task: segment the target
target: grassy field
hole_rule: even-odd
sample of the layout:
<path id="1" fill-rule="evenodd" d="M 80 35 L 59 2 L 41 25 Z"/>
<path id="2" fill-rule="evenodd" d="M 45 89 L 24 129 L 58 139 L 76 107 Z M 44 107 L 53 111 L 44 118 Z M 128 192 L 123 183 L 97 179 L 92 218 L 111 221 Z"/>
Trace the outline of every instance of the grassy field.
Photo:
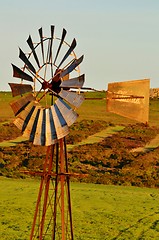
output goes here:
<path id="1" fill-rule="evenodd" d="M 12 120 L 14 117 L 14 115 L 11 108 L 9 104 L 12 100 L 13 102 L 13 98 L 11 92 L 0 92 L 0 121 L 2 122 Z"/>
<path id="2" fill-rule="evenodd" d="M 154 188 L 137 187 L 127 186 L 118 186 L 87 183 L 81 183 L 71 182 L 71 190 L 73 210 L 74 236 L 75 240 L 85 240 L 89 239 L 100 240 L 120 240 L 124 239 L 139 240 L 159 239 L 159 190 Z M 126 130 L 121 131 L 120 135 L 107 138 L 100 144 L 96 144 L 92 146 L 87 145 L 77 147 L 69 153 L 69 162 L 73 170 L 77 171 L 81 166 L 81 170 L 94 176 L 101 182 L 106 178 L 105 184 L 111 184 L 109 183 L 142 186 L 149 180 L 151 186 L 155 186 L 159 186 L 158 180 L 159 172 L 158 168 L 159 164 L 159 148 L 149 153 L 130 153 L 131 147 L 135 147 L 146 143 L 152 136 L 147 135 L 154 135 L 157 130 L 144 127 L 136 124 L 136 122 L 117 115 L 106 112 L 106 107 L 105 92 L 95 94 L 96 97 L 102 97 L 102 100 L 85 100 L 81 107 L 77 110 L 79 114 L 77 129 L 79 133 L 80 127 L 85 128 L 81 120 L 97 120 L 104 121 L 112 126 L 117 124 L 127 126 L 131 124 Z M 35 206 L 39 184 L 39 181 L 35 179 L 19 179 L 0 177 L 1 184 L 0 191 L 0 239 L 5 240 L 27 240 L 29 237 Z M 9 166 L 9 177 L 14 170 L 19 171 L 19 166 L 24 167 L 29 166 L 28 156 L 33 161 L 35 157 L 35 164 L 44 158 L 44 151 L 26 144 L 20 144 L 15 147 L 9 148 L 1 148 L 0 155 L 0 166 L 5 171 L 5 166 Z M 13 100 L 11 93 L 0 92 L 0 126 L 6 126 L 0 129 L 4 131 L 2 135 L 7 140 L 7 135 L 10 135 L 10 130 L 14 131 L 14 128 L 4 124 L 13 120 L 14 116 L 8 102 Z M 159 100 L 150 100 L 150 117 L 149 126 L 158 126 L 159 112 L 158 110 Z M 114 172 L 107 171 L 108 168 L 115 169 Z M 94 128 L 96 123 L 91 123 L 90 127 Z M 86 96 L 92 97 L 92 92 Z M 85 133 L 91 131 L 84 129 Z M 91 182 L 94 178 L 87 179 Z M 15 132 L 15 136 L 20 134 Z"/>
<path id="3" fill-rule="evenodd" d="M 94 97 L 99 98 L 101 98 L 101 100 L 85 100 L 77 111 L 79 115 L 78 121 L 80 121 L 84 119 L 93 120 L 103 120 L 107 122 L 110 122 L 114 124 L 132 124 L 136 122 L 136 121 L 129 119 L 123 117 L 115 114 L 106 112 L 106 93 L 104 92 L 100 92 L 94 93 L 86 93 L 85 97 L 90 98 Z M 14 115 L 10 106 L 9 103 L 14 100 L 11 93 L 9 92 L 0 92 L 0 122 L 9 121 L 10 121 L 14 119 Z M 159 113 L 158 108 L 159 100 L 157 99 L 155 100 L 150 100 L 149 121 L 149 125 L 159 126 L 158 125 Z"/>
<path id="4" fill-rule="evenodd" d="M 159 191 L 155 189 L 130 187 L 112 186 L 78 183 L 71 183 L 71 189 L 73 213 L 74 237 L 77 240 L 87 240 L 91 239 L 98 240 L 133 239 L 142 239 L 146 240 L 159 238 L 159 204 L 158 206 Z M 39 186 L 39 181 L 34 179 L 9 179 L 1 177 L 0 213 L 1 217 L 0 228 L 0 239 L 5 240 L 27 240 L 29 237 L 35 206 L 35 202 L 37 197 L 37 190 Z"/>

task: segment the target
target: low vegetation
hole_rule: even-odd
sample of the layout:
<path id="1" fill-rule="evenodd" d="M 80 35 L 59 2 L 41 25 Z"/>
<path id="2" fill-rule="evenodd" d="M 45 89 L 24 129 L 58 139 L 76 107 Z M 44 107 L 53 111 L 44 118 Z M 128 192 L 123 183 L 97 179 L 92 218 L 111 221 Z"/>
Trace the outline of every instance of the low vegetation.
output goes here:
<path id="1" fill-rule="evenodd" d="M 159 116 L 158 107 L 159 100 L 157 99 L 150 100 L 150 118 L 149 125 L 139 124 L 131 120 L 129 120 L 114 114 L 106 113 L 106 93 L 104 92 L 90 93 L 86 93 L 86 98 L 91 99 L 94 97 L 101 98 L 101 100 L 86 100 L 79 109 L 79 118 L 77 122 L 71 126 L 70 133 L 66 138 L 68 144 L 76 145 L 68 152 L 69 168 L 70 172 L 74 172 L 86 174 L 86 177 L 78 180 L 81 181 L 107 184 L 140 186 L 153 187 L 159 187 L 159 182 L 158 178 L 159 170 L 159 149 L 157 148 L 152 151 L 138 152 L 133 152 L 132 150 L 138 147 L 142 147 L 152 139 L 159 133 L 159 129 L 157 124 Z M 45 147 L 35 146 L 28 142 L 22 142 L 12 147 L 0 147 L 0 173 L 2 176 L 13 177 L 27 177 L 20 171 L 29 170 L 42 169 L 46 151 Z M 4 93 L 0 92 L 0 106 L 4 113 L 0 114 L 0 142 L 13 139 L 21 135 L 20 131 L 16 128 L 12 122 L 13 118 L 13 114 L 9 106 L 9 103 L 12 99 L 11 93 Z M 82 145 L 77 144 L 89 136 L 116 124 L 120 125 L 124 125 L 125 128 L 121 131 L 112 136 L 104 138 L 101 142 Z"/>
<path id="2" fill-rule="evenodd" d="M 111 125 L 113 124 L 109 123 L 108 123 L 102 120 L 95 120 L 97 121 L 91 120 L 82 120 L 82 121 L 74 123 L 70 128 L 70 132 L 68 136 L 67 137 L 67 143 L 70 144 L 75 144 L 80 142 L 85 139 L 91 135 L 92 135 L 106 128 Z"/>
<path id="3" fill-rule="evenodd" d="M 159 133 L 158 123 L 159 115 L 158 107 L 159 99 L 150 100 L 150 118 L 149 125 L 140 124 L 117 115 L 106 112 L 105 91 L 97 95 L 103 100 L 98 101 L 85 101 L 82 106 L 78 111 L 79 115 L 78 121 L 70 129 L 70 133 L 66 139 L 68 144 L 76 144 L 68 153 L 69 171 L 84 174 L 80 177 L 71 179 L 71 191 L 73 211 L 74 238 L 78 240 L 85 239 L 105 240 L 128 239 L 132 240 L 137 239 L 159 239 L 159 233 L 158 191 L 159 183 L 159 147 L 148 151 L 140 152 L 131 151 L 136 148 L 144 146 Z M 16 144 L 12 147 L 0 147 L 0 178 L 1 182 L 0 207 L 1 220 L 0 225 L 0 239 L 7 240 L 15 240 L 16 239 L 25 240 L 29 238 L 39 185 L 39 179 L 35 177 L 31 178 L 29 175 L 23 174 L 24 170 L 42 170 L 45 157 L 46 147 L 36 146 L 26 141 Z M 20 131 L 11 123 L 14 117 L 9 106 L 12 97 L 10 93 L 0 93 L 0 142 L 13 139 L 21 135 Z M 109 127 L 117 125 L 123 125 L 124 129 L 111 136 L 101 139 L 101 141 L 83 145 L 78 145 L 78 143 L 89 136 Z M 94 97 L 94 94 L 88 94 L 88 97 Z"/>
<path id="4" fill-rule="evenodd" d="M 109 137 L 104 138 L 101 142 L 90 144 L 76 146 L 68 152 L 69 171 L 87 175 L 84 177 L 79 179 L 79 181 L 94 183 L 140 186 L 151 187 L 159 187 L 159 149 L 157 148 L 152 151 L 146 152 L 133 152 L 130 150 L 143 146 L 152 139 L 159 133 L 159 129 L 156 127 L 152 127 L 142 124 L 136 124 L 132 125 L 128 125 L 121 131 Z M 24 142 L 13 147 L 1 148 L 0 155 L 0 167 L 1 175 L 11 177 L 26 177 L 21 171 L 28 170 L 42 170 L 45 157 L 46 147 L 35 146 L 28 142 Z M 103 129 L 113 124 L 102 121 L 84 120 L 74 124 L 71 128 L 70 133 L 66 139 L 68 144 L 74 144 Z M 12 123 L 9 128 L 13 129 Z M 4 124 L 2 128 L 7 129 Z M 3 131 L 1 133 L 2 136 Z"/>
<path id="5" fill-rule="evenodd" d="M 5 122 L 1 124 L 0 125 L 0 142 L 7 140 L 15 139 L 16 137 L 21 136 L 21 132 L 20 131 L 13 123 Z"/>
<path id="6" fill-rule="evenodd" d="M 71 168 L 74 171 L 82 172 L 88 175 L 82 181 L 107 184 L 124 185 L 142 186 L 151 187 L 159 187 L 159 150 L 157 147 L 155 150 L 147 152 L 132 152 L 131 150 L 145 145 L 149 141 L 156 135 L 159 131 L 156 127 L 149 127 L 140 123 L 135 125 L 127 126 L 121 132 L 114 135 L 106 138 L 102 141 L 98 143 L 91 145 L 78 146 L 74 148 L 69 153 L 69 160 Z"/>

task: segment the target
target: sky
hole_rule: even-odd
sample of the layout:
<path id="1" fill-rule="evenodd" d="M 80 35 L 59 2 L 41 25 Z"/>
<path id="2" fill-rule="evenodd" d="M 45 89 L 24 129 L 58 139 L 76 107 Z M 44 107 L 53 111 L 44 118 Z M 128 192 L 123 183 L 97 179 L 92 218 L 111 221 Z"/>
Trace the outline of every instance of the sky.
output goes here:
<path id="1" fill-rule="evenodd" d="M 19 83 L 19 79 L 13 77 L 11 62 L 19 67 L 24 66 L 19 57 L 19 47 L 25 49 L 27 45 L 26 41 L 30 33 L 33 39 L 38 36 L 38 30 L 41 26 L 46 33 L 50 31 L 50 25 L 55 25 L 56 33 L 60 38 L 63 27 L 67 30 L 66 40 L 71 43 L 72 39 L 76 37 L 77 45 L 75 52 L 79 58 L 84 53 L 84 60 L 80 66 L 81 73 L 85 73 L 86 77 L 84 86 L 94 88 L 98 90 L 107 90 L 108 83 L 150 78 L 150 86 L 153 88 L 159 88 L 159 0 L 66 0 L 13 0 L 0 1 L 0 29 L 1 33 L 0 56 L 0 91 L 6 91 L 10 90 L 8 82 L 14 82 Z"/>

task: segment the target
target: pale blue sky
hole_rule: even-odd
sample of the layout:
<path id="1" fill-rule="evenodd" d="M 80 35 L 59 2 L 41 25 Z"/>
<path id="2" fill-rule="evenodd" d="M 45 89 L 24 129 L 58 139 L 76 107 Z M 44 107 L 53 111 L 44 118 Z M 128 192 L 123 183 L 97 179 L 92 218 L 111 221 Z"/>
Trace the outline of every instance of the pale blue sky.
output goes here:
<path id="1" fill-rule="evenodd" d="M 0 56 L 0 90 L 10 90 L 8 86 L 8 82 L 19 82 L 20 79 L 12 78 L 11 62 L 20 67 L 23 65 L 18 56 L 19 54 L 18 46 L 25 50 L 27 46 L 26 41 L 30 33 L 34 39 L 38 37 L 38 30 L 41 26 L 45 32 L 50 34 L 50 25 L 55 25 L 56 29 L 56 35 L 60 37 L 63 26 L 67 31 L 67 41 L 70 43 L 75 36 L 78 44 L 75 51 L 79 57 L 84 53 L 85 57 L 81 67 L 81 72 L 86 74 L 86 81 L 85 86 L 101 89 L 107 89 L 108 82 L 124 81 L 134 79 L 151 78 L 151 87 L 159 87 L 159 0 L 66 0 L 13 0 L 0 1 L 0 29 L 1 33 Z"/>

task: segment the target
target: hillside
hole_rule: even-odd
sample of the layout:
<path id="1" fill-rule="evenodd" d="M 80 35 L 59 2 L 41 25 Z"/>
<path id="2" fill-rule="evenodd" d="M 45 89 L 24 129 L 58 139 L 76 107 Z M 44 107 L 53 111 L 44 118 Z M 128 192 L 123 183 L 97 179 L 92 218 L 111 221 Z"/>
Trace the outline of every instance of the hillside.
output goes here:
<path id="1" fill-rule="evenodd" d="M 72 172 L 85 174 L 85 177 L 79 178 L 78 181 L 107 184 L 140 186 L 153 187 L 159 187 L 159 148 L 152 149 L 154 151 L 139 152 L 131 151 L 133 149 L 144 146 L 159 133 L 159 128 L 152 126 L 152 127 L 142 124 L 130 124 L 126 126 L 119 132 L 117 132 L 111 136 L 104 137 L 98 142 L 86 144 L 79 144 L 82 140 L 95 133 L 108 128 L 113 125 L 113 124 L 98 120 L 83 120 L 75 123 L 71 128 L 70 134 L 66 138 L 68 147 L 70 143 L 76 145 L 68 151 L 69 172 Z M 11 177 L 27 177 L 20 171 L 27 170 L 42 170 L 46 147 L 34 146 L 28 142 L 23 142 L 12 147 L 0 147 L 0 167 L 1 175 Z M 6 132 L 13 131 L 15 136 L 19 136 L 20 134 L 18 130 L 11 124 L 7 124 L 1 125 L 0 139 L 6 139 Z M 71 179 L 76 181 L 78 179 Z"/>
<path id="2" fill-rule="evenodd" d="M 86 98 L 91 100 L 85 100 L 81 107 L 78 110 L 79 117 L 77 122 L 70 127 L 70 134 L 67 136 L 69 171 L 72 172 L 82 173 L 86 175 L 78 181 L 120 185 L 132 185 L 139 186 L 158 187 L 159 183 L 159 172 L 158 168 L 159 164 L 159 148 L 148 149 L 152 151 L 137 152 L 133 150 L 137 148 L 143 147 L 156 137 L 159 132 L 158 122 L 159 116 L 158 106 L 159 104 L 159 100 L 157 99 L 150 100 L 149 121 L 149 125 L 140 124 L 132 120 L 113 114 L 106 112 L 106 93 L 104 92 L 94 92 L 86 93 Z M 29 170 L 41 170 L 43 166 L 43 161 L 46 151 L 45 147 L 34 146 L 30 143 L 20 138 L 21 134 L 12 122 L 14 118 L 12 111 L 9 104 L 13 99 L 10 92 L 0 92 L 0 173 L 2 176 L 15 177 L 28 177 L 20 171 Z M 120 127 L 120 131 L 115 132 L 111 137 L 109 134 L 100 135 L 99 142 L 84 140 L 89 137 L 90 140 L 95 133 L 101 134 L 102 129 L 106 133 L 110 127 Z M 93 97 L 100 98 L 102 100 L 92 100 Z M 71 179 L 76 181 L 78 179 Z"/>

